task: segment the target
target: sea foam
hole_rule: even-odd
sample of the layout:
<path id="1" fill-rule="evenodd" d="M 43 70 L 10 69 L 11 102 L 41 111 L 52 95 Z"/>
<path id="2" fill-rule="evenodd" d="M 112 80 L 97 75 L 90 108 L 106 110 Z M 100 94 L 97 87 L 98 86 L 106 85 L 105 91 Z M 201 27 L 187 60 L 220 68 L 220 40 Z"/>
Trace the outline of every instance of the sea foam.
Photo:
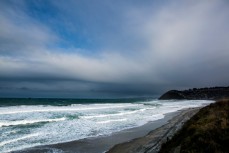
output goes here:
<path id="1" fill-rule="evenodd" d="M 58 118 L 56 119 L 49 119 L 35 120 L 26 120 L 12 121 L 5 121 L 7 120 L 3 121 L 0 121 L 0 127 L 9 126 L 21 125 L 30 124 L 45 122 L 54 122 L 66 120 L 66 118 Z"/>
<path id="2" fill-rule="evenodd" d="M 165 101 L 153 100 L 145 102 L 125 103 L 85 104 L 73 104 L 65 106 L 36 105 L 28 106 L 8 106 L 0 107 L 0 133 L 3 133 L 0 138 L 0 152 L 7 152 L 34 146 L 38 145 L 46 145 L 93 137 L 97 137 L 103 135 L 109 135 L 115 132 L 122 130 L 140 126 L 152 121 L 164 118 L 165 113 L 174 112 L 186 108 L 197 107 L 211 103 L 214 101 L 197 101 L 193 100 L 189 101 L 188 100 L 178 101 Z"/>

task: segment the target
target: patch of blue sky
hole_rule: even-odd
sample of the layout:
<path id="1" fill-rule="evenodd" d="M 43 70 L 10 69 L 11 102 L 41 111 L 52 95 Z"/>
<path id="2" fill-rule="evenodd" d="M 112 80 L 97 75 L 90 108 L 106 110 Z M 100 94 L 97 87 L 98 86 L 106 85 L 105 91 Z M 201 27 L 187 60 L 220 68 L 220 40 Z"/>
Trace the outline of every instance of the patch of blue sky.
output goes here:
<path id="1" fill-rule="evenodd" d="M 88 37 L 86 33 L 86 29 L 84 27 L 80 22 L 80 20 L 75 19 L 73 19 L 79 21 L 73 23 L 72 19 L 68 17 L 62 15 L 63 12 L 60 10 L 54 5 L 49 1 L 45 1 L 41 3 L 38 2 L 40 1 L 28 1 L 26 9 L 27 14 L 32 18 L 40 22 L 47 27 L 56 34 L 59 39 L 58 41 L 53 44 L 49 43 L 47 45 L 48 48 L 52 48 L 54 49 L 56 48 L 62 50 L 60 51 L 70 52 L 74 51 L 74 48 L 79 49 L 78 51 L 83 51 L 87 50 L 91 52 L 94 52 L 98 46 L 95 45 L 92 40 Z"/>

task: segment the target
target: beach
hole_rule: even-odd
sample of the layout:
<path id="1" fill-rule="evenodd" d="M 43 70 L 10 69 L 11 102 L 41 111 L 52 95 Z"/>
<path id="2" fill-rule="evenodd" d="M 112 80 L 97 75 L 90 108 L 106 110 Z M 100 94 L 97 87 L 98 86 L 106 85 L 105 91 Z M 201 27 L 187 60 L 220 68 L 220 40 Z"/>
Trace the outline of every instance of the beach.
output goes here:
<path id="1" fill-rule="evenodd" d="M 199 108 L 190 108 L 175 112 L 166 114 L 164 118 L 162 119 L 151 122 L 139 127 L 129 129 L 114 133 L 112 135 L 93 138 L 88 138 L 80 140 L 63 143 L 57 143 L 59 144 L 40 146 L 31 148 L 19 151 L 15 151 L 15 153 L 31 153 L 52 152 L 57 152 L 80 153 L 98 153 L 107 152 L 111 153 L 138 152 L 144 152 L 147 150 L 151 150 L 153 149 L 158 150 L 161 144 L 166 141 L 167 137 L 171 137 L 182 125 L 182 124 L 197 112 L 198 112 Z"/>
<path id="2" fill-rule="evenodd" d="M 174 134 L 180 129 L 181 129 L 182 125 L 194 115 L 198 112 L 200 108 L 190 108 L 188 109 L 182 110 L 165 124 L 162 126 L 150 132 L 145 136 L 120 144 L 117 145 L 112 148 L 107 152 L 110 153 L 130 153 L 134 152 L 143 153 L 155 153 L 159 151 L 162 144 L 166 142 L 167 140 L 171 139 Z"/>

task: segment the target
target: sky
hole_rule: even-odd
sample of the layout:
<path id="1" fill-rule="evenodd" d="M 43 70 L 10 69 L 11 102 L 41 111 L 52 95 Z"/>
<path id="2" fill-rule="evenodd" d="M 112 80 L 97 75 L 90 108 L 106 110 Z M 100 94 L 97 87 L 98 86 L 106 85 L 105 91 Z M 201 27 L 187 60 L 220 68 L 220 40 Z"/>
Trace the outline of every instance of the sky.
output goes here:
<path id="1" fill-rule="evenodd" d="M 19 0 L 0 0 L 0 97 L 46 97 L 69 98 L 111 98 L 149 96 L 157 96 L 169 90 L 174 89 L 180 90 L 197 87 L 229 86 L 229 0 L 194 0 L 190 1 L 178 0 L 171 1 L 167 0 L 146 0 L 142 1 L 136 0 L 67 0 Z"/>

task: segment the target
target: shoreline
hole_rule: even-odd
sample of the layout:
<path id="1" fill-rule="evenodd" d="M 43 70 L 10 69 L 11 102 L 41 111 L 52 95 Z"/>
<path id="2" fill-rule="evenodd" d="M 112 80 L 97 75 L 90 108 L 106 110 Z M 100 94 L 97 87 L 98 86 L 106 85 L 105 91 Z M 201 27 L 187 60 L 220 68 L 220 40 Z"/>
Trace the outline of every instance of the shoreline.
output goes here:
<path id="1" fill-rule="evenodd" d="M 224 153 L 229 151 L 229 147 L 228 145 L 229 139 L 229 135 L 228 131 L 229 127 L 229 99 L 223 99 L 215 102 L 203 108 L 184 124 L 180 130 L 169 140 L 161 146 L 160 153 L 166 153 L 170 152 L 171 153 L 190 152 L 209 153 L 207 152 L 218 153 Z"/>
<path id="2" fill-rule="evenodd" d="M 149 134 L 150 135 L 159 129 L 164 128 L 169 124 L 171 127 L 171 123 L 174 123 L 174 120 L 177 124 L 177 119 L 186 118 L 188 118 L 183 116 L 188 113 L 187 112 L 191 112 L 195 113 L 201 108 L 197 107 L 199 108 L 191 108 L 180 110 L 175 112 L 167 113 L 163 119 L 161 119 L 154 121 L 149 122 L 141 126 L 128 129 L 113 133 L 113 134 L 106 136 L 95 137 L 72 141 L 68 142 L 53 144 L 41 146 L 37 146 L 17 151 L 14 151 L 14 153 L 33 153 L 52 152 L 59 153 L 63 152 L 74 153 L 84 153 L 88 152 L 93 153 L 112 152 L 116 152 L 118 151 L 119 153 L 124 152 L 125 148 L 128 150 L 130 150 L 128 148 L 131 146 L 138 146 L 138 144 L 136 145 L 136 142 L 139 142 L 140 139 L 148 138 Z M 126 145 L 128 145 L 129 147 L 127 148 Z M 189 114 L 188 116 L 190 116 L 190 113 Z M 145 144 L 147 144 L 146 141 Z"/>
<path id="3" fill-rule="evenodd" d="M 161 145 L 167 141 L 182 127 L 184 123 L 188 120 L 199 111 L 202 107 L 197 107 L 195 108 L 190 108 L 178 111 L 179 113 L 162 126 L 158 128 L 153 130 L 146 135 L 145 136 L 134 139 L 128 142 L 123 143 L 116 145 L 110 149 L 107 153 L 130 153 L 134 152 L 143 153 L 157 153 L 160 149 Z"/>

